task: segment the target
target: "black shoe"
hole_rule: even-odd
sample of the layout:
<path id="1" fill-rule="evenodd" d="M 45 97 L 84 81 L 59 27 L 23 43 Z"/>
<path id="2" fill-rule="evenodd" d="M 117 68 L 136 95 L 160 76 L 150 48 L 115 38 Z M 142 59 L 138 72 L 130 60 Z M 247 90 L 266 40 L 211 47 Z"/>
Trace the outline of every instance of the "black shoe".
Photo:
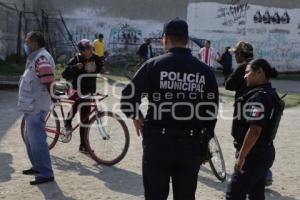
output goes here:
<path id="1" fill-rule="evenodd" d="M 265 183 L 266 188 L 267 186 L 271 186 L 273 181 L 274 180 L 266 180 Z"/>
<path id="2" fill-rule="evenodd" d="M 67 131 L 71 131 L 72 129 L 72 124 L 70 120 L 64 120 L 64 126 L 66 130 Z"/>
<path id="3" fill-rule="evenodd" d="M 34 175 L 39 174 L 39 172 L 31 168 L 27 170 L 23 170 L 22 173 L 25 175 Z"/>
<path id="4" fill-rule="evenodd" d="M 85 147 L 82 145 L 80 145 L 79 148 L 79 152 L 83 153 L 84 154 L 89 154 L 89 152 L 86 147 Z"/>
<path id="5" fill-rule="evenodd" d="M 53 182 L 54 181 L 54 177 L 50 177 L 48 178 L 36 176 L 34 181 L 30 181 L 30 185 L 36 185 L 49 182 Z"/>

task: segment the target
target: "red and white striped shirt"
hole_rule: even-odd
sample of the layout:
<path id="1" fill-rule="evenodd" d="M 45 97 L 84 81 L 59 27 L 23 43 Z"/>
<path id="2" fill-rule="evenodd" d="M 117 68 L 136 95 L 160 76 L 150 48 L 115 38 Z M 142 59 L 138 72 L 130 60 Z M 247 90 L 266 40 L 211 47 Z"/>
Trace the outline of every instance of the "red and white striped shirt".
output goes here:
<path id="1" fill-rule="evenodd" d="M 202 62 L 203 62 L 209 66 L 212 67 L 214 63 L 214 59 L 216 59 L 216 54 L 212 48 L 208 48 L 204 47 L 200 49 L 198 54 Z"/>
<path id="2" fill-rule="evenodd" d="M 54 66 L 51 65 L 49 61 L 45 56 L 40 56 L 36 61 L 35 65 L 35 69 L 36 73 L 40 80 L 43 84 L 51 83 L 55 80 L 54 75 Z"/>

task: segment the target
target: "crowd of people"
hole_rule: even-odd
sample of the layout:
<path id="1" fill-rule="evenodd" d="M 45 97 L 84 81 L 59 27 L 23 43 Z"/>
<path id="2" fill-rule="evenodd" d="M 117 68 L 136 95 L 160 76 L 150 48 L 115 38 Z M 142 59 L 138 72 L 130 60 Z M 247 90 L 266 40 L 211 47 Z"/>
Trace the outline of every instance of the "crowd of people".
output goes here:
<path id="1" fill-rule="evenodd" d="M 284 106 L 276 91 L 272 86 L 269 79 L 277 76 L 277 72 L 268 61 L 262 58 L 254 58 L 254 48 L 249 42 L 241 41 L 232 48 L 225 46 L 225 52 L 221 55 L 212 49 L 210 41 L 206 41 L 204 47 L 199 50 L 198 58 L 192 55 L 191 50 L 187 48 L 189 37 L 188 25 L 183 19 L 176 18 L 166 22 L 163 28 L 162 43 L 166 53 L 162 55 L 153 57 L 151 42 L 148 38 L 138 51 L 142 64 L 138 71 L 122 92 L 121 109 L 127 117 L 132 119 L 138 136 L 143 136 L 143 149 L 142 172 L 146 200 L 164 200 L 168 199 L 170 179 L 172 182 L 174 200 L 195 200 L 198 173 L 201 166 L 207 159 L 208 147 L 209 140 L 213 137 L 218 115 L 219 103 L 218 85 L 211 65 L 216 59 L 223 67 L 225 89 L 235 91 L 234 116 L 231 133 L 236 150 L 234 171 L 226 193 L 226 200 L 245 200 L 247 195 L 250 200 L 264 200 L 267 173 L 275 160 L 275 149 L 273 143 L 280 120 Z M 45 129 L 45 117 L 50 108 L 52 99 L 50 91 L 50 86 L 54 81 L 55 62 L 45 48 L 46 44 L 42 34 L 34 31 L 27 34 L 23 51 L 28 53 L 25 71 L 20 82 L 18 101 L 18 108 L 24 113 L 26 122 L 26 132 L 25 137 L 27 153 L 32 166 L 22 173 L 26 175 L 35 175 L 35 179 L 29 183 L 33 185 L 54 181 L 54 175 L 47 143 Z M 66 132 L 72 130 L 72 120 L 82 102 L 86 104 L 89 100 L 81 96 L 96 92 L 96 76 L 83 77 L 78 83 L 78 78 L 83 74 L 95 75 L 104 71 L 103 63 L 105 54 L 105 45 L 102 34 L 98 34 L 93 43 L 86 39 L 82 39 L 78 44 L 79 53 L 70 60 L 62 75 L 66 80 L 70 81 L 73 87 L 69 92 L 69 98 L 75 101 L 64 124 Z M 148 93 L 149 107 L 145 117 L 139 107 L 144 93 Z M 83 139 L 85 128 L 81 126 L 79 152 L 87 153 Z M 90 106 L 84 105 L 79 111 L 81 122 L 90 111 Z M 232 54 L 234 54 L 238 66 L 233 72 L 232 63 Z M 187 98 L 179 98 L 178 93 L 184 94 Z M 161 98 L 153 98 L 153 94 L 160 94 Z M 185 85 L 192 85 L 187 90 Z"/>

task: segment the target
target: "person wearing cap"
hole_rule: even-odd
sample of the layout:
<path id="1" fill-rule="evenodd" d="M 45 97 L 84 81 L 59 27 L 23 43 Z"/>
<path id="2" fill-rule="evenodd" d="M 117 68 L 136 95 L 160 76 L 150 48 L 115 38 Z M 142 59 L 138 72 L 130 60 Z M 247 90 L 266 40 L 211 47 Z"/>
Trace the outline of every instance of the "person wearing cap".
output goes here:
<path id="1" fill-rule="evenodd" d="M 234 52 L 235 54 L 235 58 L 238 65 L 237 69 L 231 74 L 225 83 L 225 89 L 233 91 L 235 91 L 235 100 L 248 92 L 250 88 L 247 87 L 246 80 L 243 78 L 245 74 L 245 70 L 248 63 L 254 58 L 254 54 L 252 45 L 250 43 L 243 41 L 241 41 L 237 43 L 235 47 L 229 49 L 229 51 Z M 237 134 L 239 133 L 240 129 L 239 123 L 236 117 L 235 116 L 237 116 L 238 112 L 236 104 L 234 105 L 234 118 L 232 123 L 232 127 L 231 134 L 233 137 Z M 265 181 L 267 186 L 271 185 L 273 181 L 272 171 L 268 170 Z M 236 141 L 234 141 L 234 145 L 236 146 Z"/>
<path id="2" fill-rule="evenodd" d="M 235 91 L 235 100 L 243 95 L 249 91 L 249 88 L 247 87 L 245 79 L 244 80 L 245 70 L 247 65 L 253 58 L 253 49 L 252 45 L 246 42 L 242 41 L 241 41 L 237 43 L 235 47 L 229 49 L 229 51 L 234 52 L 235 54 L 235 58 L 238 65 L 237 69 L 231 74 L 225 83 L 225 89 L 233 91 Z M 240 129 L 238 121 L 236 117 L 235 117 L 238 113 L 238 108 L 236 104 L 234 104 L 234 112 L 233 116 L 234 116 L 232 124 L 231 134 L 234 138 L 235 134 L 238 134 Z M 235 143 L 237 141 L 234 141 L 234 145 Z"/>
<path id="3" fill-rule="evenodd" d="M 68 67 L 64 71 L 62 74 L 63 78 L 71 82 L 73 88 L 69 90 L 69 99 L 76 101 L 72 106 L 70 110 L 64 123 L 65 123 L 66 135 L 72 130 L 72 120 L 76 113 L 78 108 L 80 108 L 80 118 L 82 125 L 87 121 L 83 121 L 89 113 L 91 108 L 87 103 L 89 99 L 83 97 L 89 94 L 92 94 L 96 92 L 96 78 L 97 74 L 103 72 L 103 57 L 100 57 L 94 54 L 92 50 L 92 45 L 88 39 L 82 39 L 77 45 L 80 52 L 79 54 L 74 56 L 68 63 Z M 80 126 L 80 142 L 79 151 L 83 153 L 87 153 L 84 143 L 84 137 L 85 127 Z M 80 106 L 81 103 L 84 106 Z"/>
<path id="4" fill-rule="evenodd" d="M 218 60 L 219 59 L 219 55 L 217 54 L 211 46 L 211 42 L 210 40 L 206 40 L 204 44 L 204 47 L 199 50 L 198 55 L 201 61 L 208 65 L 208 66 L 213 67 L 214 65 L 214 60 Z"/>
<path id="5" fill-rule="evenodd" d="M 246 200 L 246 195 L 248 195 L 249 200 L 265 200 L 265 178 L 268 170 L 273 164 L 275 157 L 275 149 L 273 144 L 284 108 L 284 103 L 268 80 L 272 77 L 276 77 L 279 73 L 264 59 L 256 59 L 247 64 L 244 77 L 248 88 L 252 88 L 248 92 L 237 99 L 235 104 L 239 105 L 242 114 L 238 116 L 239 130 L 234 136 L 235 142 L 236 140 L 235 146 L 237 150 L 234 171 L 226 195 L 226 200 Z"/>
<path id="6" fill-rule="evenodd" d="M 93 41 L 93 45 L 92 43 L 93 49 L 95 54 L 100 57 L 104 57 L 105 56 L 105 52 L 106 46 L 104 41 L 104 37 L 102 33 L 99 33 L 98 37 L 96 33 L 97 38 Z"/>
<path id="7" fill-rule="evenodd" d="M 181 200 L 194 200 L 197 186 L 198 172 L 203 161 L 207 159 L 208 146 L 208 142 L 213 136 L 215 126 L 217 117 L 218 105 L 218 88 L 215 76 L 210 67 L 200 61 L 191 54 L 191 50 L 186 47 L 189 39 L 188 32 L 188 24 L 183 20 L 176 18 L 164 24 L 162 43 L 167 53 L 148 60 L 144 63 L 128 85 L 122 90 L 121 109 L 127 117 L 132 119 L 138 135 L 143 137 L 143 155 L 142 168 L 145 197 L 146 200 L 166 200 L 168 197 L 170 180 L 172 180 L 173 193 L 174 199 Z M 143 96 L 147 96 L 149 102 L 148 107 L 147 114 L 145 118 L 139 108 Z"/>
<path id="8" fill-rule="evenodd" d="M 244 77 L 246 66 L 253 58 L 254 56 L 253 52 L 253 48 L 251 44 L 243 41 L 241 41 L 237 43 L 235 47 L 229 49 L 229 51 L 234 53 L 235 54 L 235 58 L 238 65 L 237 69 L 231 74 L 225 83 L 225 89 L 233 91 L 235 91 L 235 99 L 241 96 L 247 92 L 248 90 L 246 83 L 246 82 L 243 77 Z"/>

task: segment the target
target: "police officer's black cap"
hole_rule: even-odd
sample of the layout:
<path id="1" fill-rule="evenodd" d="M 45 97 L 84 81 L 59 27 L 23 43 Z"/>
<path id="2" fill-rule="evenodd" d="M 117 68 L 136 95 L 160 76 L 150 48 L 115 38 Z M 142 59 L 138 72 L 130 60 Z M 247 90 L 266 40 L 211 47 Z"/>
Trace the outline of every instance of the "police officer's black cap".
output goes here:
<path id="1" fill-rule="evenodd" d="M 163 34 L 165 34 L 167 36 L 173 36 L 184 37 L 188 37 L 188 24 L 183 20 L 179 18 L 176 18 L 169 21 L 164 25 Z"/>

